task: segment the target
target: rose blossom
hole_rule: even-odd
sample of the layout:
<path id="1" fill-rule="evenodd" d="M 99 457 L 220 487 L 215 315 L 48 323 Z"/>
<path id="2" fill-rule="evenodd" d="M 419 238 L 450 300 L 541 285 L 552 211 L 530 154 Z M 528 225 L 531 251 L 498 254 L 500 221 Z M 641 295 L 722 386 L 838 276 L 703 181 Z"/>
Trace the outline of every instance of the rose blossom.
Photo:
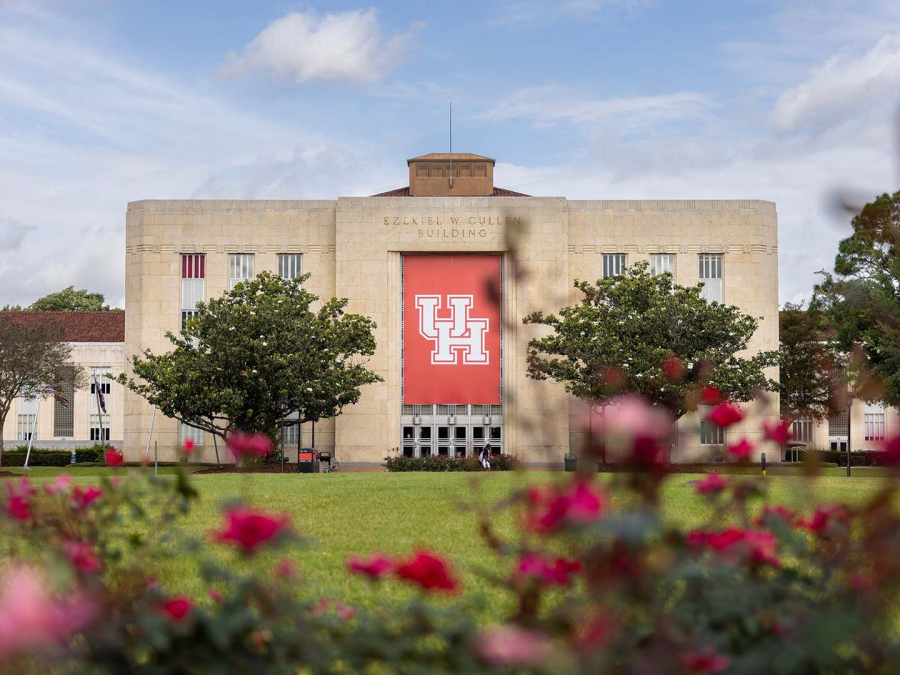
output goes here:
<path id="1" fill-rule="evenodd" d="M 122 465 L 124 461 L 124 457 L 123 454 L 110 445 L 106 450 L 105 457 L 105 463 L 112 467 L 116 467 Z"/>
<path id="2" fill-rule="evenodd" d="M 722 395 L 718 388 L 710 385 L 704 387 L 701 394 L 701 400 L 704 405 L 716 405 L 720 403 L 722 399 Z"/>
<path id="3" fill-rule="evenodd" d="M 548 585 L 568 586 L 571 582 L 572 577 L 581 571 L 582 567 L 581 563 L 576 560 L 569 561 L 563 558 L 558 558 L 553 562 L 534 554 L 523 556 L 520 560 L 516 571 L 513 577 L 514 582 L 529 579 L 537 579 Z"/>
<path id="4" fill-rule="evenodd" d="M 743 419 L 743 414 L 740 408 L 734 404 L 726 401 L 716 406 L 709 415 L 709 420 L 718 427 L 727 428 L 739 422 Z"/>
<path id="5" fill-rule="evenodd" d="M 374 554 L 367 558 L 351 557 L 347 559 L 346 563 L 347 569 L 354 573 L 365 576 L 373 580 L 379 580 L 390 574 L 394 566 L 393 562 L 385 556 L 378 554 Z"/>
<path id="6" fill-rule="evenodd" d="M 30 520 L 33 516 L 31 498 L 37 491 L 30 486 L 28 479 L 23 477 L 19 483 L 18 491 L 12 482 L 7 482 L 8 498 L 7 511 L 10 516 L 17 520 L 22 521 Z"/>
<path id="7" fill-rule="evenodd" d="M 189 438 L 184 441 L 183 445 L 184 455 L 189 456 L 194 452 L 194 441 Z"/>
<path id="8" fill-rule="evenodd" d="M 272 451 L 273 445 L 272 440 L 266 435 L 261 433 L 247 434 L 241 431 L 235 431 L 228 439 L 227 446 L 235 456 L 239 460 L 245 457 L 263 457 L 267 455 Z"/>
<path id="9" fill-rule="evenodd" d="M 777 555 L 778 542 L 774 535 L 765 531 L 747 530 L 731 527 L 720 532 L 698 531 L 693 531 L 688 534 L 685 539 L 686 544 L 693 548 L 707 548 L 722 555 L 725 560 L 732 562 L 743 560 L 780 567 L 781 562 Z"/>
<path id="10" fill-rule="evenodd" d="M 395 568 L 395 573 L 398 578 L 412 583 L 427 591 L 440 591 L 453 592 L 459 590 L 460 584 L 445 560 L 432 553 L 425 551 L 419 551 L 408 560 L 397 564 Z"/>
<path id="11" fill-rule="evenodd" d="M 792 436 L 791 426 L 793 421 L 787 418 L 776 423 L 766 421 L 762 424 L 765 438 L 774 442 L 779 445 L 784 445 Z"/>
<path id="12" fill-rule="evenodd" d="M 750 441 L 745 438 L 743 438 L 736 443 L 728 445 L 727 449 L 730 454 L 740 459 L 746 459 L 750 457 L 754 450 L 754 446 Z"/>
<path id="13" fill-rule="evenodd" d="M 51 483 L 45 485 L 44 490 L 46 494 L 51 495 L 59 493 L 63 493 L 67 491 L 72 480 L 70 476 L 64 474 L 59 476 Z"/>
<path id="14" fill-rule="evenodd" d="M 703 495 L 717 495 L 723 491 L 728 485 L 727 481 L 717 472 L 709 472 L 705 478 L 695 483 L 694 488 L 697 493 Z"/>
<path id="15" fill-rule="evenodd" d="M 186 596 L 174 596 L 163 603 L 160 608 L 163 613 L 167 615 L 172 619 L 176 621 L 181 621 L 186 618 L 193 608 L 193 603 L 191 599 Z"/>
<path id="16" fill-rule="evenodd" d="M 710 674 L 720 673 L 728 668 L 730 662 L 728 658 L 718 654 L 710 647 L 709 647 L 700 652 L 689 653 L 682 655 L 681 660 L 684 667 L 691 673 Z"/>
<path id="17" fill-rule="evenodd" d="M 551 651 L 552 645 L 550 638 L 543 633 L 536 630 L 523 628 L 517 626 L 507 625 L 487 629 L 478 639 L 476 649 L 479 655 L 486 661 L 496 666 L 506 667 L 534 665 L 546 659 Z"/>
<path id="18" fill-rule="evenodd" d="M 847 507 L 841 504 L 834 505 L 821 505 L 816 508 L 811 518 L 801 522 L 802 527 L 821 538 L 828 538 L 835 534 L 835 530 L 848 527 L 852 515 Z"/>
<path id="19" fill-rule="evenodd" d="M 87 574 L 93 574 L 99 572 L 102 568 L 102 564 L 95 554 L 93 548 L 88 542 L 68 541 L 63 544 L 63 551 L 76 569 Z"/>
<path id="20" fill-rule="evenodd" d="M 666 411 L 650 404 L 638 396 L 629 395 L 617 397 L 599 409 L 595 406 L 585 406 L 582 413 L 580 425 L 583 431 L 587 432 L 593 444 L 600 446 L 608 458 L 615 461 L 629 462 L 645 466 L 655 466 L 661 463 L 672 429 L 673 421 Z"/>
<path id="21" fill-rule="evenodd" d="M 271 542 L 285 533 L 289 527 L 290 517 L 286 515 L 274 516 L 260 510 L 239 506 L 227 510 L 224 515 L 225 521 L 221 529 L 213 532 L 213 540 L 222 543 L 227 543 L 241 548 L 245 553 L 254 553 L 261 545 Z"/>
<path id="22" fill-rule="evenodd" d="M 71 493 L 72 501 L 76 509 L 82 510 L 86 508 L 94 501 L 102 496 L 103 492 L 100 488 L 93 486 L 89 486 L 83 489 L 79 486 L 74 486 Z"/>

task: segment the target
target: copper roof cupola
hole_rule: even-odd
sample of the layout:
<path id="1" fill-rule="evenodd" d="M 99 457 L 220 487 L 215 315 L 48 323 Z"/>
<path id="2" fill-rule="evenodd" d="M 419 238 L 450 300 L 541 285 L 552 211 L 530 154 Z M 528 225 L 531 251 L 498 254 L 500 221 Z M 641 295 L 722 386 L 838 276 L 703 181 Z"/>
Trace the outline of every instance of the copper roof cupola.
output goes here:
<path id="1" fill-rule="evenodd" d="M 471 153 L 432 153 L 408 159 L 409 175 L 409 196 L 492 196 L 494 192 L 493 175 L 495 159 Z"/>

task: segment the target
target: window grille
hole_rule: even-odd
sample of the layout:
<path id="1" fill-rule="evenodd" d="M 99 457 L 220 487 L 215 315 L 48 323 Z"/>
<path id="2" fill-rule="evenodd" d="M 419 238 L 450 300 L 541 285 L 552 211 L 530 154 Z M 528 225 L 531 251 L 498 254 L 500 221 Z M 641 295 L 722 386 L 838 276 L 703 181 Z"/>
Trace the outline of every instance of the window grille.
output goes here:
<path id="1" fill-rule="evenodd" d="M 845 437 L 849 435 L 849 417 L 848 410 L 845 409 L 830 416 L 828 421 L 829 425 L 829 436 Z"/>
<path id="2" fill-rule="evenodd" d="M 183 444 L 188 440 L 192 440 L 195 445 L 204 445 L 204 431 L 193 427 L 182 422 L 180 425 L 180 443 Z"/>
<path id="3" fill-rule="evenodd" d="M 237 284 L 254 277 L 254 254 L 239 253 L 237 254 L 229 254 L 229 291 L 233 290 Z"/>
<path id="4" fill-rule="evenodd" d="M 182 328 L 184 328 L 187 321 L 195 315 L 197 302 L 205 300 L 205 254 L 182 254 L 182 299 L 181 303 L 182 315 Z"/>
<path id="5" fill-rule="evenodd" d="M 710 406 L 699 406 L 699 412 L 701 417 L 700 426 L 700 441 L 701 445 L 724 445 L 725 441 L 725 430 L 709 421 L 708 417 L 711 411 Z"/>
<path id="6" fill-rule="evenodd" d="M 301 276 L 301 254 L 278 254 L 278 263 L 279 275 L 285 279 L 292 279 Z"/>
<path id="7" fill-rule="evenodd" d="M 792 424 L 792 434 L 795 441 L 810 443 L 813 441 L 813 424 L 811 420 L 795 420 Z"/>
<path id="8" fill-rule="evenodd" d="M 299 424 L 294 424 L 296 425 L 282 427 L 282 441 L 285 446 L 299 446 Z"/>
<path id="9" fill-rule="evenodd" d="M 26 441 L 30 440 L 36 418 L 36 414 L 17 414 L 17 435 L 16 437 L 18 441 Z"/>
<path id="10" fill-rule="evenodd" d="M 609 278 L 620 274 L 625 270 L 626 264 L 626 254 L 617 254 L 603 254 L 602 263 L 603 261 L 603 278 Z"/>
<path id="11" fill-rule="evenodd" d="M 674 277 L 675 273 L 675 255 L 666 253 L 667 254 L 654 254 L 650 255 L 650 271 L 653 276 L 669 273 Z"/>
<path id="12" fill-rule="evenodd" d="M 59 393 L 68 401 L 68 405 L 63 405 L 60 401 L 54 398 L 54 437 L 59 438 L 72 438 L 74 435 L 74 383 L 71 381 L 65 381 L 60 383 L 56 388 Z"/>
<path id="13" fill-rule="evenodd" d="M 722 254 L 699 254 L 699 279 L 703 284 L 702 297 L 709 302 L 723 302 L 722 269 Z"/>
<path id="14" fill-rule="evenodd" d="M 865 441 L 882 441 L 885 437 L 885 417 L 883 404 L 879 403 L 870 404 L 866 402 L 864 412 Z"/>

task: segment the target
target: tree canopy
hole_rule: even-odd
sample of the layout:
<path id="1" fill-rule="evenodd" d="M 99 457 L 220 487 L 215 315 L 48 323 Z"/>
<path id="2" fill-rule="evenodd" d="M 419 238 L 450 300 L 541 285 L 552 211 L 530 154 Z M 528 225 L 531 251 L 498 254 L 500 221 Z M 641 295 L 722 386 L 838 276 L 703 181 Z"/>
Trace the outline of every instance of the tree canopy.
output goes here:
<path id="1" fill-rule="evenodd" d="M 814 307 L 806 311 L 801 304 L 786 303 L 780 313 L 779 388 L 782 417 L 796 419 L 823 419 L 840 404 L 842 358 L 834 343 L 827 325 L 826 317 Z"/>
<path id="2" fill-rule="evenodd" d="M 60 387 L 63 382 L 70 382 L 77 388 L 85 386 L 87 382 L 85 373 L 71 362 L 71 346 L 62 341 L 62 329 L 52 321 L 41 321 L 27 320 L 14 314 L 0 315 L 0 429 L 2 429 L 13 402 L 18 397 L 33 399 L 39 397 L 46 386 Z M 3 439 L 0 433 L 0 465 L 2 465 Z"/>
<path id="3" fill-rule="evenodd" d="M 339 415 L 343 407 L 358 402 L 361 386 L 383 380 L 365 367 L 365 360 L 375 352 L 374 321 L 359 314 L 345 313 L 346 299 L 331 298 L 316 311 L 310 308 L 320 298 L 302 287 L 309 274 L 296 279 L 285 279 L 264 271 L 254 279 L 245 281 L 223 296 L 197 305 L 197 313 L 178 334 L 166 333 L 174 348 L 168 353 L 157 355 L 148 350 L 132 359 L 133 378 L 122 374 L 117 380 L 139 394 L 166 415 L 225 439 L 236 429 L 271 434 L 282 427 Z M 288 421 L 287 417 L 298 412 L 298 417 Z"/>
<path id="4" fill-rule="evenodd" d="M 25 309 L 17 305 L 13 306 L 7 305 L 2 309 L 4 311 L 108 311 L 112 308 L 105 304 L 105 296 L 101 293 L 91 293 L 84 289 L 75 290 L 73 286 L 69 286 L 61 291 L 49 294 L 37 300 Z"/>
<path id="5" fill-rule="evenodd" d="M 722 396 L 737 401 L 751 400 L 758 391 L 777 387 L 763 369 L 777 364 L 777 354 L 768 351 L 741 357 L 758 326 L 757 319 L 743 314 L 737 307 L 707 301 L 700 296 L 702 286 L 685 287 L 674 284 L 671 274 L 650 275 L 646 263 L 637 263 L 620 275 L 591 282 L 576 280 L 575 287 L 584 295 L 580 303 L 561 309 L 558 316 L 535 313 L 525 318 L 525 323 L 550 327 L 552 334 L 530 340 L 527 375 L 538 380 L 551 379 L 564 383 L 567 391 L 586 401 L 601 405 L 622 392 L 633 392 L 670 411 L 676 419 L 685 413 L 697 398 L 698 391 L 708 384 L 717 388 Z"/>
<path id="6" fill-rule="evenodd" d="M 889 405 L 900 406 L 900 248 L 900 190 L 892 195 L 883 194 L 865 206 L 852 220 L 852 234 L 840 242 L 833 273 L 822 272 L 823 280 L 816 287 L 812 306 L 824 312 L 837 345 L 845 353 L 858 356 L 857 367 L 850 369 L 850 379 L 857 395 L 867 400 L 880 400 Z"/>

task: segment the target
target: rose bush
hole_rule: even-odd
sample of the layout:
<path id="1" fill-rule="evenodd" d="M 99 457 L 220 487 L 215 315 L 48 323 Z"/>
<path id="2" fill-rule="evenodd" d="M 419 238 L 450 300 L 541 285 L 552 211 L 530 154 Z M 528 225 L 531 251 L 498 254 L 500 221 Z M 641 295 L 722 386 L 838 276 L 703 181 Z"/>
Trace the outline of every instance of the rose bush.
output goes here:
<path id="1" fill-rule="evenodd" d="M 285 559 L 273 564 L 263 553 L 303 542 L 288 516 L 239 503 L 223 506 L 222 519 L 195 541 L 178 526 L 197 495 L 185 473 L 160 478 L 138 469 L 91 486 L 74 486 L 65 476 L 39 489 L 27 480 L 7 483 L 0 502 L 0 672 L 32 672 L 54 668 L 82 672 L 295 672 L 772 673 L 895 672 L 900 659 L 897 605 L 900 588 L 900 518 L 895 500 L 900 460 L 888 451 L 885 460 L 892 464 L 882 487 L 863 504 L 814 503 L 802 514 L 767 499 L 765 479 L 713 473 L 689 484 L 706 516 L 690 529 L 663 515 L 660 493 L 672 475 L 664 460 L 670 435 L 657 410 L 634 398 L 623 401 L 622 415 L 593 426 L 583 457 L 613 456 L 631 469 L 599 479 L 587 474 L 566 475 L 549 485 L 523 486 L 499 504 L 472 503 L 473 525 L 497 559 L 491 569 L 463 570 L 444 552 L 419 549 L 398 557 L 362 551 L 346 561 L 347 571 L 378 585 L 403 584 L 417 590 L 417 597 L 403 607 L 388 603 L 368 611 L 303 589 L 302 572 Z M 196 559 L 206 597 L 191 597 L 166 588 L 153 578 L 154 560 L 180 545 Z M 461 573 L 479 574 L 509 596 L 508 612 L 489 626 L 474 621 L 476 602 Z M 494 527 L 501 509 L 509 509 L 521 527 L 507 540 Z M 772 426 L 762 443 L 775 447 L 784 440 L 783 429 Z M 726 406 L 715 416 L 723 426 L 733 424 L 736 411 Z"/>

